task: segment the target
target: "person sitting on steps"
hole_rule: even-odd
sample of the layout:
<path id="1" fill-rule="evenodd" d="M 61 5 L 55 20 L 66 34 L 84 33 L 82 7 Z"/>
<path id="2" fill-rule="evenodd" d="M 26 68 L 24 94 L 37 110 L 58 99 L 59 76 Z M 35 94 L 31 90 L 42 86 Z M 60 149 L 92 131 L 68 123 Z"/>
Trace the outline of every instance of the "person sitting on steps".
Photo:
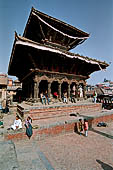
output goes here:
<path id="1" fill-rule="evenodd" d="M 50 100 L 48 96 L 47 89 L 45 92 L 45 96 L 47 100 L 49 106 L 49 104 Z"/>
<path id="2" fill-rule="evenodd" d="M 14 119 L 14 123 L 15 124 L 11 125 L 11 127 L 6 130 L 8 130 L 12 129 L 13 130 L 22 129 L 22 122 L 19 116 L 17 114 L 15 121 Z"/>
<path id="3" fill-rule="evenodd" d="M 72 91 L 70 96 L 71 98 L 71 102 L 74 103 L 72 102 L 76 103 L 74 92 Z"/>
<path id="4" fill-rule="evenodd" d="M 40 98 L 43 105 L 45 103 L 46 105 L 46 97 L 43 93 L 42 91 L 40 94 Z"/>
<path id="5" fill-rule="evenodd" d="M 68 92 L 64 91 L 63 96 L 63 103 L 67 103 L 67 93 Z"/>

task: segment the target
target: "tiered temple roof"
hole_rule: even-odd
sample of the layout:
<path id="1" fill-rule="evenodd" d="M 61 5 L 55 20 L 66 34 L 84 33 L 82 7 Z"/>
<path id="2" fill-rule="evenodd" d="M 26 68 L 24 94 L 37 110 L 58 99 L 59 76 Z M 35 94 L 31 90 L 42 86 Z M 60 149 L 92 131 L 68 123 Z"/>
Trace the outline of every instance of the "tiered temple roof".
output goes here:
<path id="1" fill-rule="evenodd" d="M 26 25 L 25 30 L 23 35 L 24 37 L 36 42 L 47 45 L 55 47 L 55 48 L 59 48 L 63 49 L 67 51 L 75 47 L 79 44 L 83 43 L 89 36 L 89 34 L 82 31 L 74 27 L 59 20 L 55 18 L 49 16 L 39 11 L 32 8 L 28 21 Z"/>
<path id="2" fill-rule="evenodd" d="M 69 52 L 69 50 L 84 42 L 89 36 L 89 34 L 82 31 L 61 21 L 47 15 L 32 8 L 29 18 L 24 31 L 23 37 L 19 36 L 15 33 L 15 39 L 13 47 L 11 56 L 8 70 L 8 74 L 16 76 L 21 80 L 32 71 L 29 70 L 34 69 L 36 69 L 50 71 L 58 73 L 63 73 L 83 76 L 85 80 L 86 79 L 90 77 L 88 76 L 95 71 L 102 70 L 100 69 L 105 69 L 109 66 L 106 62 L 102 62 L 94 59 L 77 54 Z"/>

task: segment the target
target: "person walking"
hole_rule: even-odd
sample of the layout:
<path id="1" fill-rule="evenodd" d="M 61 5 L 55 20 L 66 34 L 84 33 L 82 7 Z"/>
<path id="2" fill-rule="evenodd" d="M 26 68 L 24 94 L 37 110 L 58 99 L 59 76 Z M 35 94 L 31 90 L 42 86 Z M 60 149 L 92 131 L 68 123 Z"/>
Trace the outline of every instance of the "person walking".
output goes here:
<path id="1" fill-rule="evenodd" d="M 88 134 L 88 122 L 85 118 L 84 121 L 84 129 L 85 135 L 87 138 Z"/>

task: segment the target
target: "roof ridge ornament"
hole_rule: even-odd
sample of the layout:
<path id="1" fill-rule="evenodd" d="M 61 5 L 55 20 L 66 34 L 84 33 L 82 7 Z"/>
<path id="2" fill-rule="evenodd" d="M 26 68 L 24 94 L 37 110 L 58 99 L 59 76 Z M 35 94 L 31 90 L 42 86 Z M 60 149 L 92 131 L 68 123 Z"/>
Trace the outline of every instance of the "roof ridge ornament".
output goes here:
<path id="1" fill-rule="evenodd" d="M 15 33 L 15 39 L 18 40 L 18 36 L 16 30 Z"/>

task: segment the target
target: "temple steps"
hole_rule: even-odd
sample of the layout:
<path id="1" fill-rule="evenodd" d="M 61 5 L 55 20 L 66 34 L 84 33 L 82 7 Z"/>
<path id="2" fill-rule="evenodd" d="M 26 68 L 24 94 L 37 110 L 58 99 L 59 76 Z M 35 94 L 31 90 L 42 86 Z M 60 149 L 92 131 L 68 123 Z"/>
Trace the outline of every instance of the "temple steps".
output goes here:
<path id="1" fill-rule="evenodd" d="M 88 104 L 87 103 L 85 104 L 67 104 L 59 105 L 55 105 L 33 106 L 26 105 L 24 104 L 18 105 L 18 111 L 21 116 L 22 118 L 23 116 L 23 118 L 28 116 L 29 115 L 34 120 L 47 119 L 52 117 L 56 117 L 69 116 L 70 114 L 81 113 L 93 111 L 100 111 L 102 107 L 101 104 L 96 104 L 92 103 Z"/>
<path id="2" fill-rule="evenodd" d="M 47 137 L 53 136 L 60 135 L 73 132 L 77 132 L 78 122 L 81 117 L 83 121 L 85 117 L 88 121 L 90 129 L 99 122 L 103 121 L 106 122 L 113 121 L 113 111 L 109 111 L 103 110 L 101 104 L 87 103 L 83 103 L 83 101 L 81 105 L 81 103 L 72 104 L 58 105 L 51 105 L 41 106 L 43 105 L 37 106 L 30 106 L 23 103 L 19 104 L 18 106 L 19 112 L 23 117 L 23 129 L 19 131 L 12 131 L 4 133 L 4 139 L 7 140 L 20 140 L 24 139 L 28 140 L 28 138 L 25 133 L 26 131 L 24 124 L 26 119 L 28 115 L 32 117 L 33 121 L 32 124 L 33 130 L 33 134 L 32 139 L 39 140 L 45 139 Z M 9 122 L 9 119 L 6 121 Z M 79 114 L 76 113 L 78 112 Z"/>

